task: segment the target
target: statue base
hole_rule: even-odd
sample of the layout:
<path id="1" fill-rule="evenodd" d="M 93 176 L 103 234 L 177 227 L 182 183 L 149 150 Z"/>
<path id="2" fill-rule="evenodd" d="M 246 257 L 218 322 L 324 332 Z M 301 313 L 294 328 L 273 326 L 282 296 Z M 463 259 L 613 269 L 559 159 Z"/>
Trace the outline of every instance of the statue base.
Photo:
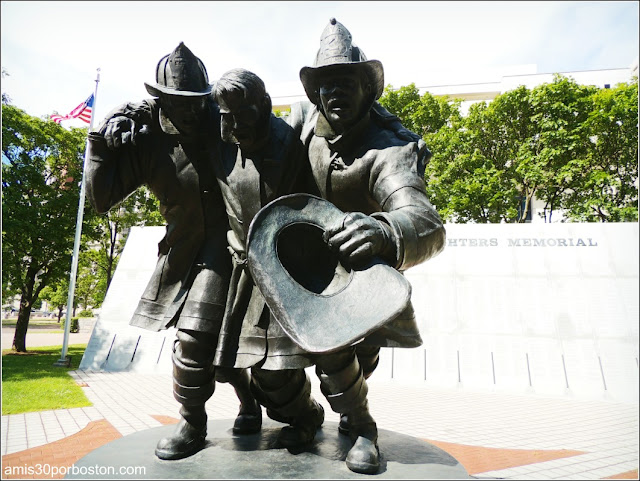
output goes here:
<path id="1" fill-rule="evenodd" d="M 413 437 L 385 430 L 379 430 L 379 446 L 381 454 L 381 468 L 377 475 L 358 474 L 349 470 L 344 461 L 351 446 L 349 438 L 338 433 L 338 423 L 326 422 L 318 431 L 314 442 L 297 452 L 278 447 L 277 436 L 283 424 L 265 418 L 261 433 L 250 435 L 234 435 L 231 430 L 233 419 L 209 421 L 207 439 L 204 448 L 188 458 L 169 461 L 158 459 L 153 452 L 159 439 L 173 432 L 175 425 L 169 425 L 138 432 L 113 441 L 91 452 L 76 463 L 73 472 L 67 473 L 66 479 L 345 479 L 367 477 L 401 479 L 468 479 L 469 475 L 461 464 L 449 454 L 433 445 Z"/>

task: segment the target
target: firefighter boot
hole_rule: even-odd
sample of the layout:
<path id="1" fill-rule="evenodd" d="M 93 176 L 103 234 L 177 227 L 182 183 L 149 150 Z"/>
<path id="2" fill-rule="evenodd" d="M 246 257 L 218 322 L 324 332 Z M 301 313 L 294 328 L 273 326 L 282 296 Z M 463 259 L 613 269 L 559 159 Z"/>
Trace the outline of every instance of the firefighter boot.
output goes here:
<path id="1" fill-rule="evenodd" d="M 368 380 L 375 370 L 379 362 L 379 357 L 380 347 L 376 346 L 371 346 L 361 343 L 356 346 L 356 355 L 359 363 L 362 369 L 365 380 Z M 338 429 L 341 435 L 349 435 L 349 421 L 348 417 L 345 413 L 341 413 Z"/>
<path id="2" fill-rule="evenodd" d="M 324 409 L 311 397 L 311 384 L 303 369 L 275 371 L 270 371 L 255 369 L 252 373 L 252 389 L 257 399 L 267 407 L 267 413 L 272 419 L 289 424 L 282 429 L 278 436 L 278 443 L 287 448 L 299 448 L 310 443 L 315 439 L 316 431 L 324 421 Z"/>
<path id="3" fill-rule="evenodd" d="M 262 424 L 262 411 L 260 405 L 251 392 L 250 385 L 251 378 L 249 372 L 245 369 L 218 368 L 216 372 L 216 381 L 221 382 L 227 382 L 232 385 L 240 402 L 240 407 L 239 412 L 234 422 L 233 431 L 234 434 L 250 434 L 260 432 Z"/>
<path id="4" fill-rule="evenodd" d="M 197 332 L 185 330 L 178 330 L 172 357 L 173 365 L 173 391 L 174 397 L 181 405 L 180 411 L 181 419 L 172 434 L 160 440 L 157 445 L 155 452 L 158 458 L 167 460 L 180 459 L 192 455 L 204 446 L 207 428 L 207 416 L 205 408 L 205 403 L 212 395 L 215 389 L 214 370 L 211 360 L 212 353 L 209 347 L 208 338 Z"/>
<path id="5" fill-rule="evenodd" d="M 378 472 L 380 466 L 376 423 L 369 412 L 367 397 L 368 387 L 361 367 L 356 356 L 354 347 L 345 350 L 320 357 L 316 364 L 316 371 L 320 379 L 321 390 L 335 412 L 346 414 L 349 424 L 349 434 L 353 444 L 346 458 L 347 467 L 352 471 L 359 473 L 370 474 Z"/>
<path id="6" fill-rule="evenodd" d="M 168 460 L 172 460 L 184 458 L 190 456 L 198 451 L 204 446 L 205 442 L 207 427 L 207 417 L 204 405 L 196 407 L 194 406 L 182 406 L 180 410 L 181 418 L 174 431 L 171 435 L 161 439 L 158 443 L 155 452 L 156 456 L 161 459 Z"/>

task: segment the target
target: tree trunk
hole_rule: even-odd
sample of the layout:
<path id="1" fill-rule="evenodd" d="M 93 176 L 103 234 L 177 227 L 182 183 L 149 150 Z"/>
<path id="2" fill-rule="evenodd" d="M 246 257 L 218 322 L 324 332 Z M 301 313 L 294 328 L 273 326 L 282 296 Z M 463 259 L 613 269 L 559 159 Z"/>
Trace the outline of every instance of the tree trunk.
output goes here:
<path id="1" fill-rule="evenodd" d="M 23 295 L 20 301 L 20 306 L 13 340 L 12 349 L 18 352 L 27 352 L 26 347 L 26 336 L 28 328 L 29 319 L 30 319 L 31 306 Z"/>
<path id="2" fill-rule="evenodd" d="M 118 229 L 119 223 L 114 221 L 112 222 L 110 219 L 109 224 L 109 247 L 107 257 L 106 279 L 107 281 L 107 290 L 108 290 L 112 279 L 113 271 L 113 264 L 116 246 L 116 242 L 118 233 Z"/>
<path id="3" fill-rule="evenodd" d="M 107 291 L 109 287 L 112 280 L 113 275 L 114 255 L 114 250 L 113 245 L 112 243 L 112 248 L 110 249 L 110 253 L 107 259 L 107 267 L 106 271 L 107 283 Z"/>
<path id="4" fill-rule="evenodd" d="M 518 219 L 517 223 L 525 223 L 530 207 L 530 198 L 529 196 L 525 196 L 525 201 L 524 206 L 522 210 Z"/>

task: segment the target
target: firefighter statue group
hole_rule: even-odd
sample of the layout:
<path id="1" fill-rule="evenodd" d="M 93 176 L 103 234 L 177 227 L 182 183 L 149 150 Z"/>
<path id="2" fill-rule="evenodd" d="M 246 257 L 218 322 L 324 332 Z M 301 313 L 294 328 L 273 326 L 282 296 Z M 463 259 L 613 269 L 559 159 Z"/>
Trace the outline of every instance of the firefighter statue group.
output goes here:
<path id="1" fill-rule="evenodd" d="M 233 69 L 211 84 L 204 64 L 182 43 L 157 63 L 155 84 L 144 83 L 153 98 L 116 107 L 90 135 L 86 175 L 88 196 L 94 209 L 104 213 L 144 184 L 157 196 L 167 231 L 160 243 L 156 267 L 130 323 L 153 331 L 175 326 L 177 333 L 173 349 L 173 393 L 180 406 L 180 420 L 172 434 L 158 441 L 156 457 L 168 460 L 188 457 L 204 447 L 207 427 L 206 401 L 214 394 L 216 382 L 230 382 L 240 400 L 240 409 L 231 429 L 238 435 L 260 432 L 263 406 L 268 417 L 284 424 L 277 438 L 281 447 L 300 448 L 311 443 L 324 420 L 324 409 L 312 396 L 306 368 L 314 365 L 322 393 L 340 418 L 339 432 L 352 440 L 345 464 L 356 473 L 378 473 L 380 462 L 376 423 L 369 410 L 367 379 L 376 368 L 381 347 L 416 347 L 422 344 L 410 299 L 410 286 L 400 272 L 439 254 L 445 245 L 445 232 L 440 217 L 427 198 L 423 175 L 430 153 L 422 140 L 377 103 L 384 86 L 383 66 L 378 60 L 368 60 L 343 25 L 332 18 L 322 34 L 314 65 L 301 68 L 300 78 L 310 101 L 292 105 L 286 121 L 272 114 L 271 100 L 260 77 L 244 69 Z"/>

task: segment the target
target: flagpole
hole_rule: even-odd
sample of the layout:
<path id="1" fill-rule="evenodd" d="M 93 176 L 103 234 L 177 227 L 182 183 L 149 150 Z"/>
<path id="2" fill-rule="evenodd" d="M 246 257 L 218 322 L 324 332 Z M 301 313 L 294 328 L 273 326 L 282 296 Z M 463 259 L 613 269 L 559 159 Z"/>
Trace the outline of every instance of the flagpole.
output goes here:
<path id="1" fill-rule="evenodd" d="M 66 367 L 70 366 L 70 356 L 67 357 L 71 315 L 73 309 L 74 294 L 78 263 L 78 259 L 82 228 L 83 217 L 85 201 L 85 168 L 89 145 L 87 141 L 83 163 L 79 203 L 76 226 L 70 278 L 67 305 L 63 343 L 60 359 L 53 365 Z M 94 116 L 96 110 L 98 86 L 100 79 L 100 68 L 97 68 L 97 75 L 90 121 L 88 131 L 92 132 Z"/>

